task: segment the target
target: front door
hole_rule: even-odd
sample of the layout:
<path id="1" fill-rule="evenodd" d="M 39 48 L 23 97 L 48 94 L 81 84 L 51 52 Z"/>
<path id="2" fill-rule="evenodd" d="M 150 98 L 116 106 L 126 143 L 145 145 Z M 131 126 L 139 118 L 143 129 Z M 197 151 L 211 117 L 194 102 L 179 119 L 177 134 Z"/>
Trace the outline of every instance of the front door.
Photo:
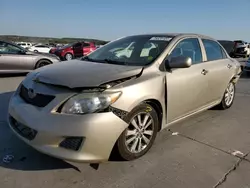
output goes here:
<path id="1" fill-rule="evenodd" d="M 83 47 L 82 43 L 78 42 L 80 43 L 76 43 L 73 47 L 74 56 L 77 57 L 82 57 L 83 53 Z"/>
<path id="2" fill-rule="evenodd" d="M 204 72 L 203 58 L 200 45 L 198 38 L 187 38 L 182 40 L 175 46 L 170 54 L 167 59 L 171 60 L 171 57 L 184 56 L 192 58 L 192 66 L 188 68 L 183 68 L 173 69 L 169 72 L 166 73 L 167 103 L 167 123 L 171 123 L 196 111 L 205 107 L 208 103 L 208 83 L 207 76 Z"/>

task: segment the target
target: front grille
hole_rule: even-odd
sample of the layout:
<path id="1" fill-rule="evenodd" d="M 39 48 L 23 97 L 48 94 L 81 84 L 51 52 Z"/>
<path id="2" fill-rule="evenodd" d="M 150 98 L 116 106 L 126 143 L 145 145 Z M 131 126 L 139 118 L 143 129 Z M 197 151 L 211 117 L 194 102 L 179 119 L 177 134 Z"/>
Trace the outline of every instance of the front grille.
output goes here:
<path id="1" fill-rule="evenodd" d="M 10 115 L 9 119 L 11 127 L 20 135 L 25 138 L 31 141 L 32 140 L 36 137 L 37 133 L 37 131 L 28 127 L 21 123 L 17 121 L 12 117 Z"/>
<path id="2" fill-rule="evenodd" d="M 64 139 L 59 145 L 60 147 L 64 147 L 63 148 L 72 150 L 77 151 L 79 150 L 83 141 L 83 137 L 68 137 Z"/>
<path id="3" fill-rule="evenodd" d="M 26 102 L 35 106 L 42 107 L 44 107 L 50 103 L 55 97 L 55 96 L 40 94 L 38 93 L 32 98 L 29 96 L 28 89 L 22 85 L 20 89 L 20 93 L 19 94 L 22 99 Z"/>

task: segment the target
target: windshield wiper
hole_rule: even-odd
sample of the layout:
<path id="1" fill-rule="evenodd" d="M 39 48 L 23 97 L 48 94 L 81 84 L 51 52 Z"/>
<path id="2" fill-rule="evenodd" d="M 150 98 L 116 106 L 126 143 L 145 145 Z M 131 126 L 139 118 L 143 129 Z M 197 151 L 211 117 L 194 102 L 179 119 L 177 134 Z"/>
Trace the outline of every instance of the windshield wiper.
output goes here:
<path id="1" fill-rule="evenodd" d="M 125 62 L 117 61 L 109 59 L 104 59 L 103 61 L 110 64 L 116 64 L 123 65 L 127 65 L 127 63 Z"/>
<path id="2" fill-rule="evenodd" d="M 84 57 L 80 59 L 83 60 L 84 60 L 92 62 L 106 63 L 111 64 L 128 65 L 127 64 L 126 62 L 117 61 L 109 59 L 99 59 L 101 60 L 97 59 L 92 59 L 87 56 Z"/>
<path id="3" fill-rule="evenodd" d="M 95 62 L 97 60 L 92 59 L 87 56 L 85 56 L 81 58 L 81 60 L 92 61 L 90 62 Z"/>

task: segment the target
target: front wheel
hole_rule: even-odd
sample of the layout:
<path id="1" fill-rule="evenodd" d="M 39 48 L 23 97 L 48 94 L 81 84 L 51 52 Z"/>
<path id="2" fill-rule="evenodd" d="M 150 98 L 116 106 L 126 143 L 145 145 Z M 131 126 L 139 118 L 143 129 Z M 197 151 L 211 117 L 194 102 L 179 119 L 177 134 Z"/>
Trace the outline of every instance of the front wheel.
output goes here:
<path id="1" fill-rule="evenodd" d="M 67 53 L 65 56 L 65 58 L 68 62 L 68 60 L 72 60 L 73 59 L 73 55 L 71 53 Z"/>
<path id="2" fill-rule="evenodd" d="M 122 133 L 117 142 L 118 151 L 121 157 L 125 160 L 131 160 L 136 159 L 144 155 L 151 148 L 154 141 L 158 132 L 159 122 L 158 118 L 157 113 L 153 107 L 145 103 L 144 103 L 136 107 L 136 108 L 129 113 L 128 118 L 129 125 L 126 130 Z"/>
<path id="3" fill-rule="evenodd" d="M 231 81 L 228 85 L 224 94 L 223 98 L 221 102 L 218 106 L 219 108 L 223 110 L 227 109 L 231 107 L 234 101 L 235 95 L 235 84 Z"/>
<path id="4" fill-rule="evenodd" d="M 51 62 L 47 60 L 41 60 L 37 62 L 35 69 L 40 68 L 47 65 L 51 64 Z"/>

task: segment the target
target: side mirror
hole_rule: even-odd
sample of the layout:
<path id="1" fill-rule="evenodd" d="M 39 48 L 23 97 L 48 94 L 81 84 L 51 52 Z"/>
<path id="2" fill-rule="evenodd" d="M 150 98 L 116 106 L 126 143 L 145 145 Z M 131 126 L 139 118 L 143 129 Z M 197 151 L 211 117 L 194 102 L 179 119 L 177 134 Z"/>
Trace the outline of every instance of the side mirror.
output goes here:
<path id="1" fill-rule="evenodd" d="M 169 60 L 166 60 L 165 65 L 166 68 L 187 68 L 191 66 L 192 64 L 192 59 L 190 57 L 182 56 L 177 56 L 179 57 L 175 57 L 171 58 L 170 62 Z"/>

